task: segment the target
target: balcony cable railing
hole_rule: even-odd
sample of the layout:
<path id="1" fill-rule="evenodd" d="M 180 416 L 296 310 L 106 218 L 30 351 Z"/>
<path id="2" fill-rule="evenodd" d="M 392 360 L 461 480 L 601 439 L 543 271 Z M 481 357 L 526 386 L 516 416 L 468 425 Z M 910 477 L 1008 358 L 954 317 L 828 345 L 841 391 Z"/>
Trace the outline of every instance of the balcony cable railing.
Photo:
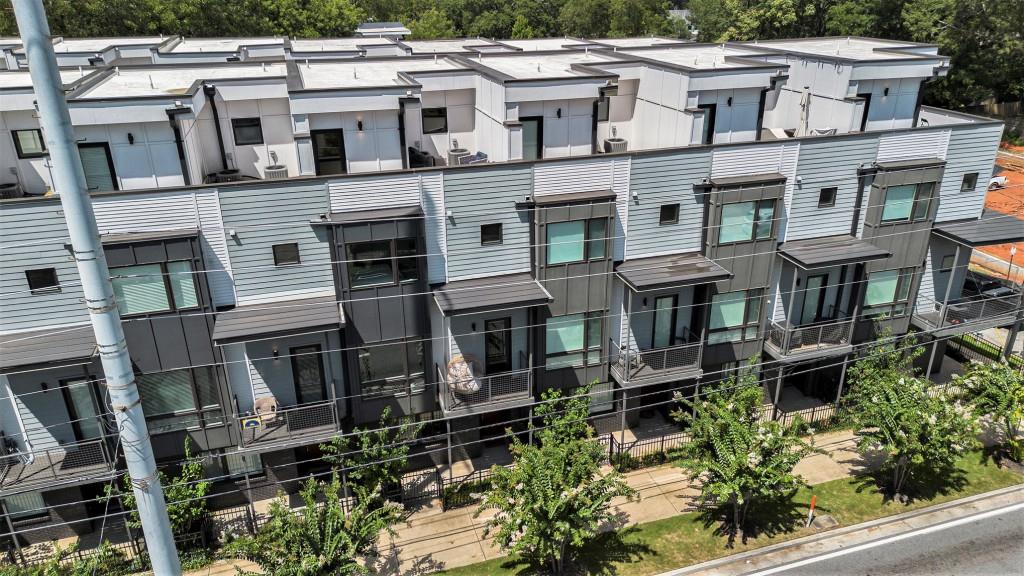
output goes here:
<path id="1" fill-rule="evenodd" d="M 611 364 L 621 372 L 627 381 L 646 369 L 655 372 L 662 372 L 700 368 L 702 359 L 703 345 L 701 337 L 690 332 L 686 343 L 644 350 L 628 345 L 622 346 L 610 338 Z"/>
<path id="2" fill-rule="evenodd" d="M 338 428 L 338 420 L 335 400 L 331 399 L 287 406 L 273 406 L 265 410 L 258 410 L 248 414 L 242 414 L 239 410 L 238 399 L 235 395 L 236 418 L 240 432 L 242 445 L 249 445 L 255 443 L 280 441 L 290 439 L 296 436 L 306 436 L 310 434 L 335 432 Z"/>
<path id="3" fill-rule="evenodd" d="M 520 366 L 527 366 L 525 368 L 489 375 L 478 376 L 471 379 L 450 379 L 441 366 L 436 366 L 438 381 L 442 384 L 441 399 L 443 408 L 448 411 L 461 409 L 507 399 L 517 396 L 532 396 L 532 370 L 529 366 L 525 353 L 519 352 Z"/>
<path id="4" fill-rule="evenodd" d="M 105 437 L 63 444 L 47 448 L 35 448 L 28 451 L 6 449 L 0 459 L 0 486 L 7 487 L 14 484 L 25 484 L 43 481 L 60 481 L 91 469 L 98 473 L 103 469 L 111 469 L 112 460 Z"/>
<path id="5" fill-rule="evenodd" d="M 1011 316 L 1018 310 L 1021 300 L 1021 293 L 1015 293 L 996 296 L 979 296 L 960 298 L 947 302 L 941 302 L 926 296 L 919 296 L 915 312 L 916 316 L 931 327 L 936 329 L 971 323 L 981 320 L 1001 321 L 1004 316 L 1006 321 L 1012 320 Z"/>
<path id="6" fill-rule="evenodd" d="M 796 326 L 772 320 L 768 332 L 768 342 L 783 355 L 806 353 L 823 349 L 850 344 L 854 322 L 852 318 L 844 318 L 839 320 L 829 320 Z"/>

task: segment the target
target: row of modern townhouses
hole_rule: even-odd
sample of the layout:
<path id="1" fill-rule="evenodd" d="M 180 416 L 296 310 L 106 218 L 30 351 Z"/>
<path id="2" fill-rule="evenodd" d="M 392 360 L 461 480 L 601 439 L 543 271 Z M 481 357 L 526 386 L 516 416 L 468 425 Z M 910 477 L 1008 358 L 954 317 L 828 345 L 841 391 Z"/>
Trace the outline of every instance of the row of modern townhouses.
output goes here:
<path id="1" fill-rule="evenodd" d="M 1020 310 L 1019 293 L 966 298 L 962 292 L 971 251 L 977 246 L 1024 240 L 1024 222 L 983 210 L 1002 123 L 920 105 L 921 85 L 945 72 L 946 60 L 931 47 L 853 37 L 720 45 L 556 39 L 505 52 L 458 51 L 475 41 L 440 42 L 437 54 L 298 59 L 272 55 L 196 63 L 158 46 L 150 64 L 101 63 L 64 69 L 70 110 L 154 450 L 163 462 L 180 462 L 187 439 L 222 483 L 288 490 L 295 479 L 324 468 L 317 445 L 341 432 L 375 424 L 385 411 L 427 423 L 430 438 L 443 437 L 457 458 L 472 457 L 509 425 L 521 431 L 541 393 L 595 382 L 591 410 L 629 428 L 647 407 L 735 372 L 754 356 L 769 408 L 794 395 L 819 403 L 836 402 L 843 392 L 845 361 L 884 330 L 900 336 L 914 330 L 942 356 L 946 336 L 1014 323 Z M 0 203 L 0 431 L 0 493 L 8 526 L 29 542 L 90 532 L 104 507 L 97 497 L 119 468 L 116 432 L 58 197 L 44 194 L 51 182 L 26 71 L 0 72 L 0 177 L 18 190 Z M 416 462 L 451 465 L 449 447 Z"/>

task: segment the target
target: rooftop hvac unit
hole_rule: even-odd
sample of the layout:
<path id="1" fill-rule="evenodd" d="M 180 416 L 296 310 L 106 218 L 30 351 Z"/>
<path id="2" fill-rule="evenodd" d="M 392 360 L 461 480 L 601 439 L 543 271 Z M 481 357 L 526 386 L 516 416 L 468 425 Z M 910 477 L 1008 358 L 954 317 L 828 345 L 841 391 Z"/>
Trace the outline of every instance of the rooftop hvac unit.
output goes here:
<path id="1" fill-rule="evenodd" d="M 604 151 L 607 153 L 627 152 L 628 141 L 622 138 L 609 138 L 604 140 Z"/>
<path id="2" fill-rule="evenodd" d="M 270 180 L 271 179 L 282 179 L 288 177 L 288 170 L 286 166 L 280 165 L 271 165 L 264 168 L 264 179 Z"/>
<path id="3" fill-rule="evenodd" d="M 9 199 L 22 197 L 22 191 L 19 184 L 15 182 L 13 183 L 0 183 L 0 199 Z"/>

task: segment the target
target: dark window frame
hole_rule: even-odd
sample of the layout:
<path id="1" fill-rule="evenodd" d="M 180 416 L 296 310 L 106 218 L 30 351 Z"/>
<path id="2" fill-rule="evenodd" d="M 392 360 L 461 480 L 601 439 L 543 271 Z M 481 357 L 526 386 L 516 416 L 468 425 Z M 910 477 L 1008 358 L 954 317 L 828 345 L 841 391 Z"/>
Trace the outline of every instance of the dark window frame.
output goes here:
<path id="1" fill-rule="evenodd" d="M 202 309 L 204 305 L 202 293 L 198 284 L 195 263 L 194 259 L 177 259 L 168 261 L 113 267 L 109 268 L 110 276 L 112 284 L 117 275 L 115 271 L 121 269 L 155 264 L 160 266 L 166 297 L 169 305 L 168 309 L 134 313 L 120 313 L 121 318 L 143 317 L 152 314 L 161 314 L 173 312 Z M 188 262 L 191 269 L 190 275 L 196 295 L 196 306 L 180 307 L 176 303 L 170 281 L 170 273 L 167 265 L 176 262 Z"/>
<path id="2" fill-rule="evenodd" d="M 31 295 L 40 295 L 57 293 L 61 292 L 60 283 L 56 268 L 50 266 L 49 268 L 25 269 L 26 280 L 28 284 Z M 33 274 L 46 273 L 52 275 L 52 284 L 42 285 L 34 287 Z"/>
<path id="3" fill-rule="evenodd" d="M 96 148 L 105 150 L 106 161 L 111 182 L 112 188 L 115 191 L 120 189 L 119 184 L 118 177 L 111 148 L 109 142 L 79 142 L 77 145 L 78 152 L 80 157 L 82 148 Z M 91 191 L 100 189 L 98 186 L 88 188 Z M 85 179 L 88 180 L 88 174 Z"/>
<path id="4" fill-rule="evenodd" d="M 265 137 L 262 130 L 262 119 L 260 116 L 252 117 L 232 118 L 231 121 L 233 139 L 236 146 L 247 145 L 263 145 L 265 142 Z M 254 141 L 247 139 L 243 140 L 239 138 L 238 132 L 239 128 L 251 128 L 254 127 L 258 128 L 259 135 L 259 141 Z"/>
<path id="5" fill-rule="evenodd" d="M 345 245 L 345 251 L 347 262 L 346 271 L 348 279 L 348 289 L 355 290 L 397 285 L 405 283 L 419 281 L 422 275 L 419 260 L 424 256 L 420 250 L 420 244 L 417 238 L 411 237 L 403 237 L 383 240 L 374 240 L 350 243 Z M 386 242 L 389 246 L 389 256 L 379 258 L 358 260 L 365 261 L 389 260 L 391 268 L 391 280 L 366 285 L 356 286 L 354 282 L 352 262 L 358 261 L 352 255 L 352 248 L 368 244 L 382 244 Z M 403 277 L 401 261 L 411 259 L 415 262 L 415 277 Z M 398 244 L 401 242 L 413 242 L 416 251 L 416 255 L 399 255 Z M 404 267 L 407 272 L 410 268 Z"/>
<path id="6" fill-rule="evenodd" d="M 546 370 L 574 369 L 589 366 L 597 366 L 603 364 L 602 347 L 605 337 L 607 336 L 604 321 L 607 311 L 591 311 L 589 312 L 580 312 L 551 317 L 545 320 L 544 329 L 547 330 L 547 322 L 553 319 L 579 315 L 583 315 L 583 348 L 551 353 L 543 349 Z M 547 362 L 553 358 L 563 358 L 580 355 L 582 362 L 549 367 Z M 592 334 L 592 327 L 597 324 L 599 332 L 596 346 L 591 346 Z M 591 356 L 594 352 L 598 353 L 595 361 L 591 361 Z"/>
<path id="7" fill-rule="evenodd" d="M 838 193 L 838 186 L 830 186 L 828 187 L 822 187 L 819 191 L 819 195 L 817 208 L 835 207 Z"/>
<path id="8" fill-rule="evenodd" d="M 719 221 L 717 239 L 717 246 L 723 246 L 765 240 L 769 240 L 776 237 L 777 231 L 777 221 L 778 203 L 777 199 L 762 199 L 739 202 L 731 202 L 723 204 L 719 210 Z M 724 242 L 721 239 L 722 230 L 726 227 L 722 222 L 724 215 L 725 206 L 734 205 L 736 204 L 754 204 L 754 218 L 751 222 L 750 233 L 748 238 Z M 761 217 L 761 213 L 762 205 L 772 204 L 772 213 L 769 223 L 769 229 L 767 234 L 763 236 L 758 236 L 758 231 L 761 225 L 764 221 Z"/>
<path id="9" fill-rule="evenodd" d="M 872 319 L 881 317 L 892 318 L 898 318 L 906 316 L 910 311 L 910 301 L 914 295 L 913 286 L 916 267 L 904 267 L 873 272 L 866 277 L 863 299 L 867 299 L 867 291 L 871 278 L 871 274 L 878 274 L 886 272 L 897 271 L 897 281 L 892 301 L 869 305 L 863 301 L 862 318 Z"/>
<path id="10" fill-rule="evenodd" d="M 291 347 L 289 349 L 289 356 L 293 387 L 296 395 L 296 403 L 301 404 L 320 403 L 328 401 L 329 397 L 327 387 L 327 376 L 323 356 L 323 349 L 320 343 L 315 343 Z M 320 379 L 319 383 L 322 400 L 318 401 L 303 402 L 300 396 L 299 381 L 299 368 L 297 361 L 300 357 L 307 355 L 314 355 L 319 365 L 319 371 Z"/>
<path id="11" fill-rule="evenodd" d="M 15 129 L 11 130 L 11 135 L 18 159 L 29 159 L 45 157 L 49 155 L 45 142 L 42 135 L 41 129 L 37 128 L 31 128 L 27 129 Z M 38 137 L 42 147 L 41 152 L 24 152 L 17 134 L 22 132 L 34 132 L 38 133 Z"/>
<path id="12" fill-rule="evenodd" d="M 279 267 L 286 266 L 292 266 L 301 264 L 301 256 L 299 246 L 297 242 L 293 242 L 289 243 L 272 244 L 272 250 L 275 266 Z M 290 255 L 280 253 L 289 248 L 294 247 L 294 261 L 286 261 L 285 258 Z"/>
<path id="13" fill-rule="evenodd" d="M 673 203 L 671 204 L 662 204 L 659 209 L 659 225 L 671 225 L 679 223 L 680 207 L 680 203 Z M 670 209 L 670 214 L 666 218 L 666 209 Z"/>
<path id="14" fill-rule="evenodd" d="M 609 258 L 609 248 L 608 244 L 609 238 L 608 234 L 609 226 L 609 217 L 598 217 L 575 220 L 571 220 L 559 222 L 550 222 L 545 225 L 545 233 L 547 242 L 545 242 L 545 266 L 556 266 L 605 259 Z M 546 229 L 553 224 L 559 224 L 583 221 L 584 233 L 582 242 L 584 247 L 582 259 L 554 263 L 550 263 L 550 248 L 551 244 L 549 234 Z M 605 232 L 603 238 L 594 238 L 592 229 L 595 221 L 604 221 Z M 601 251 L 600 255 L 596 256 L 592 253 L 596 252 L 594 248 L 598 242 L 602 243 Z"/>
<path id="15" fill-rule="evenodd" d="M 955 255 L 951 254 L 945 254 L 940 261 L 939 272 L 942 273 L 951 271 L 955 266 Z M 950 264 L 946 264 L 948 258 Z"/>
<path id="16" fill-rule="evenodd" d="M 889 195 L 889 189 L 902 185 L 885 186 L 885 195 L 881 204 L 881 212 L 879 216 L 880 223 L 885 224 L 912 222 L 917 222 L 930 219 L 931 205 L 936 199 L 935 195 L 937 187 L 937 182 L 920 182 L 909 185 L 915 185 L 915 191 L 908 217 L 891 218 L 885 219 L 884 217 L 886 205 Z M 923 215 L 919 215 L 919 207 L 924 205 L 924 211 Z"/>
<path id="17" fill-rule="evenodd" d="M 704 111 L 704 118 L 702 126 L 702 135 L 700 144 L 705 145 L 710 145 L 714 143 L 715 127 L 717 112 L 717 104 L 713 103 L 711 104 L 702 104 L 697 106 L 697 108 Z"/>
<path id="18" fill-rule="evenodd" d="M 343 174 L 347 173 L 347 160 L 343 129 L 326 129 L 322 130 L 310 130 L 310 138 L 313 149 L 313 157 L 314 169 L 317 175 L 331 175 L 335 172 L 324 172 L 321 168 L 322 164 L 330 162 L 339 162 L 341 171 L 337 173 Z M 339 156 L 325 156 L 321 154 L 322 149 L 319 144 L 317 136 L 325 136 L 328 135 L 337 135 L 339 141 L 338 146 Z"/>
<path id="19" fill-rule="evenodd" d="M 726 344 L 732 344 L 756 340 L 761 337 L 760 333 L 760 326 L 764 311 L 765 290 L 761 288 L 752 288 L 733 292 L 744 292 L 744 300 L 743 323 L 715 328 L 710 327 L 711 311 L 714 305 L 714 296 L 732 293 L 728 292 L 713 295 L 708 303 L 708 313 L 707 344 L 711 345 Z M 739 331 L 740 338 L 733 340 L 724 340 L 712 343 L 711 338 L 712 334 L 724 333 L 734 331 Z M 754 331 L 753 336 L 748 337 L 748 333 L 752 327 Z M 752 318 L 752 310 L 756 310 L 756 316 Z M 753 307 L 756 302 L 756 309 Z"/>
<path id="20" fill-rule="evenodd" d="M 973 192 L 977 185 L 979 174 L 978 172 L 973 172 L 971 173 L 965 173 L 962 178 L 960 189 L 961 193 Z M 970 179 L 970 186 L 966 186 Z"/>
<path id="21" fill-rule="evenodd" d="M 510 315 L 505 317 L 486 319 L 484 321 L 484 352 L 485 374 L 490 375 L 512 371 L 513 363 L 513 358 L 512 319 Z M 489 339 L 495 334 L 500 333 L 504 343 L 504 356 L 500 362 L 492 363 L 492 358 L 489 352 Z M 492 325 L 498 325 L 493 328 Z"/>
<path id="22" fill-rule="evenodd" d="M 480 225 L 480 246 L 491 246 L 503 244 L 503 223 L 490 223 Z M 495 228 L 496 228 L 497 239 L 486 239 L 489 235 L 492 236 Z M 488 234 L 486 231 L 489 227 L 491 234 Z"/>
<path id="23" fill-rule="evenodd" d="M 152 374 L 171 372 L 188 371 L 189 377 L 189 389 L 192 395 L 193 409 L 161 414 L 145 415 L 148 431 L 152 435 L 204 429 L 213 426 L 226 426 L 228 422 L 223 395 L 220 389 L 219 381 L 216 368 L 211 366 L 201 366 L 147 373 L 136 373 L 136 379 Z M 213 390 L 217 400 L 217 404 L 203 405 L 198 382 L 194 372 L 198 370 L 207 370 Z M 181 427 L 174 425 L 164 429 L 154 429 L 154 425 L 166 420 L 172 420 L 183 416 L 195 416 L 194 420 Z M 140 394 L 140 405 L 143 400 Z M 211 418 L 210 414 L 216 415 Z"/>
<path id="24" fill-rule="evenodd" d="M 447 107 L 444 106 L 440 107 L 425 107 L 421 108 L 421 123 L 424 135 L 433 134 L 441 134 L 449 132 L 448 123 Z M 443 123 L 439 130 L 437 127 L 429 130 L 426 127 L 428 117 L 434 119 L 441 118 L 443 119 Z M 440 115 L 435 115 L 439 111 L 440 111 Z M 431 114 L 428 116 L 428 110 Z"/>
<path id="25" fill-rule="evenodd" d="M 391 396 L 396 397 L 410 395 L 423 391 L 426 386 L 427 356 L 427 349 L 422 340 L 417 338 L 404 338 L 379 342 L 367 343 L 355 349 L 356 359 L 356 373 L 360 389 L 360 396 L 364 398 L 378 398 Z M 364 351 L 379 349 L 396 345 L 402 346 L 404 351 L 402 355 L 403 376 L 387 377 L 370 380 L 364 379 L 363 366 L 359 359 Z M 422 366 L 422 371 L 413 372 L 411 358 L 419 345 L 420 362 Z M 418 386 L 414 380 L 419 379 Z"/>

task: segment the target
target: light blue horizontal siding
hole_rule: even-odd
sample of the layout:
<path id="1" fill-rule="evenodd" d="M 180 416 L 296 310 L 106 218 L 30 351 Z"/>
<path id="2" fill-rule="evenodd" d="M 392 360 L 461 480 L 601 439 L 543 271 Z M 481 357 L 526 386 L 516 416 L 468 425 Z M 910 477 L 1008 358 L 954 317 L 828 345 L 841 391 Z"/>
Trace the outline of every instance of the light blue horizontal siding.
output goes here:
<path id="1" fill-rule="evenodd" d="M 982 213 L 989 180 L 990 180 L 1002 130 L 1002 125 L 987 124 L 978 126 L 959 124 L 954 126 L 950 138 L 946 165 L 940 189 L 940 200 L 936 220 L 938 222 L 980 217 Z M 974 189 L 968 192 L 960 192 L 964 174 L 978 172 L 978 178 Z"/>
<path id="2" fill-rule="evenodd" d="M 801 181 L 794 186 L 792 200 L 788 210 L 786 241 L 850 233 L 858 186 L 858 169 L 860 165 L 870 165 L 874 160 L 877 150 L 877 137 L 865 136 L 858 138 L 846 138 L 841 143 L 831 139 L 818 141 L 809 138 L 801 143 L 797 168 Z M 835 206 L 818 208 L 819 193 L 823 187 L 838 187 Z"/>
<path id="3" fill-rule="evenodd" d="M 314 294 L 334 295 L 330 250 L 326 227 L 310 225 L 319 215 L 328 211 L 327 193 L 323 184 L 301 184 L 289 185 L 283 183 L 272 188 L 229 188 L 220 190 L 221 207 L 225 235 L 234 228 L 237 237 L 226 236 L 239 304 L 264 300 L 277 300 Z M 276 268 L 274 264 L 272 245 L 285 243 L 298 243 L 301 265 Z"/>
<path id="4" fill-rule="evenodd" d="M 530 213 L 525 209 L 516 211 L 516 203 L 524 201 L 531 192 L 532 182 L 530 166 L 505 166 L 492 168 L 445 172 L 443 182 L 446 208 L 452 212 L 452 217 L 447 219 L 448 281 L 462 278 L 530 271 Z M 502 245 L 480 246 L 480 225 L 501 222 L 503 233 Z"/>
<path id="5" fill-rule="evenodd" d="M 711 153 L 706 149 L 634 157 L 630 170 L 630 194 L 637 195 L 637 200 L 628 199 L 628 221 L 625 260 L 647 256 L 675 252 L 692 252 L 700 249 L 701 231 L 703 220 L 703 195 L 695 193 L 693 186 L 710 175 Z M 679 223 L 671 225 L 659 225 L 661 205 L 680 203 Z"/>

